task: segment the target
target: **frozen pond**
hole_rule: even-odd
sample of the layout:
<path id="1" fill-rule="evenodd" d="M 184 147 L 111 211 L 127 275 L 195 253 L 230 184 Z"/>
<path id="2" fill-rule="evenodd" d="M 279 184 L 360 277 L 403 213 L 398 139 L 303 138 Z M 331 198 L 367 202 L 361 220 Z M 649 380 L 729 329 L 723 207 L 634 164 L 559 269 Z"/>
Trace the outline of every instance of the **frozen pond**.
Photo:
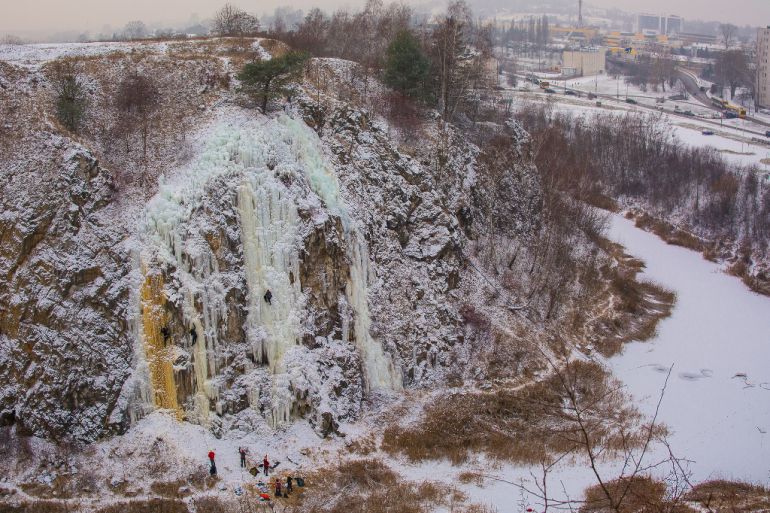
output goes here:
<path id="1" fill-rule="evenodd" d="M 723 273 L 719 266 L 705 260 L 696 252 L 664 243 L 656 236 L 636 228 L 633 223 L 619 216 L 612 216 L 609 237 L 625 246 L 628 253 L 643 260 L 648 267 L 640 277 L 652 280 L 676 291 L 677 301 L 672 316 L 659 324 L 657 337 L 650 342 L 628 344 L 621 355 L 608 361 L 612 370 L 627 386 L 645 412 L 652 415 L 669 366 L 674 365 L 659 417 L 673 432 L 670 441 L 677 455 L 696 461 L 691 466 L 696 481 L 719 477 L 768 482 L 770 478 L 770 356 L 770 299 L 752 292 L 736 278 Z"/>

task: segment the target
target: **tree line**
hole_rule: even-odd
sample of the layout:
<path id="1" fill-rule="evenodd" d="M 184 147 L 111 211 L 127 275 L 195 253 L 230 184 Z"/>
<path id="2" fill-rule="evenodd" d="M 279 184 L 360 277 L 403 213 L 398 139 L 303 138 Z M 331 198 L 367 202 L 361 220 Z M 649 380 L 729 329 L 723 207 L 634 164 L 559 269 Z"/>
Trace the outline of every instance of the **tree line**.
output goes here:
<path id="1" fill-rule="evenodd" d="M 663 219 L 677 219 L 698 235 L 714 242 L 725 241 L 742 245 L 749 253 L 765 254 L 770 240 L 770 189 L 758 169 L 731 164 L 714 149 L 709 147 L 693 147 L 682 143 L 673 137 L 667 125 L 655 115 L 645 117 L 633 115 L 599 115 L 588 118 L 573 116 L 539 107 L 527 107 L 515 116 L 532 135 L 536 148 L 536 165 L 559 189 L 578 199 L 606 207 L 609 198 L 640 206 Z"/>

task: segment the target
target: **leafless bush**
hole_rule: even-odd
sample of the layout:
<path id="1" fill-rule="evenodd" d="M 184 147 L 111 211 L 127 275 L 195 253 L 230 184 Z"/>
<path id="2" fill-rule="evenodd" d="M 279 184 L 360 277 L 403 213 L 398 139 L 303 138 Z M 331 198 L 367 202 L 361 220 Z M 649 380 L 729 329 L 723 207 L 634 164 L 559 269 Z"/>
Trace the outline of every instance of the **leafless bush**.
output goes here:
<path id="1" fill-rule="evenodd" d="M 582 433 L 585 428 L 592 440 L 601 441 L 603 451 L 609 453 L 621 451 L 625 445 L 638 446 L 643 435 L 635 424 L 639 419 L 639 413 L 625 405 L 625 398 L 616 382 L 597 364 L 582 362 L 569 362 L 562 371 L 563 382 L 557 374 L 518 390 L 501 389 L 486 393 L 467 393 L 447 395 L 426 406 L 422 423 L 406 428 L 395 426 L 385 429 L 382 446 L 387 452 L 404 455 L 414 461 L 446 458 L 455 463 L 466 462 L 469 452 L 484 452 L 494 458 L 524 464 L 536 464 L 551 456 L 563 453 L 580 453 L 583 444 Z M 570 408 L 567 393 L 573 391 L 585 407 L 582 426 Z"/>
<path id="2" fill-rule="evenodd" d="M 402 513 L 426 513 L 438 505 L 446 504 L 452 497 L 452 491 L 444 485 L 429 482 L 415 483 L 402 481 L 399 475 L 378 459 L 363 459 L 344 462 L 336 467 L 308 476 L 304 490 L 297 498 L 296 510 L 311 513 L 347 513 L 357 511 L 372 513 L 383 513 L 395 511 Z"/>

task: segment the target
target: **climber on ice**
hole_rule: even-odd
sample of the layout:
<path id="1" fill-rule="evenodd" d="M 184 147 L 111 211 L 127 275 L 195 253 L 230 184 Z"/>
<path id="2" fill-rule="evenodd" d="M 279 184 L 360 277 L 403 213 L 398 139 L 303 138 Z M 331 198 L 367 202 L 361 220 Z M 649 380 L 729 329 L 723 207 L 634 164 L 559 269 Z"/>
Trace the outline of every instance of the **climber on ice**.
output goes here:
<path id="1" fill-rule="evenodd" d="M 192 344 L 196 344 L 197 340 L 197 332 L 195 327 L 193 324 L 193 326 L 190 330 L 190 335 L 192 340 Z"/>
<path id="2" fill-rule="evenodd" d="M 272 294 L 270 290 L 268 289 L 264 295 L 264 301 L 271 305 Z"/>

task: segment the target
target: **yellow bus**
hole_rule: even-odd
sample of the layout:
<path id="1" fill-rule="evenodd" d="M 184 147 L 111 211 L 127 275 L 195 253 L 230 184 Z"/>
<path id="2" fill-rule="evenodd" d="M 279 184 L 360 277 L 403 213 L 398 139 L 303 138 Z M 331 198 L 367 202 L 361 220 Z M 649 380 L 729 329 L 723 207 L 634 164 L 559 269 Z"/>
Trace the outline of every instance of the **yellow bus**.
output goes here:
<path id="1" fill-rule="evenodd" d="M 731 104 L 728 103 L 725 108 L 725 109 L 730 111 L 734 113 L 740 118 L 745 118 L 747 113 L 745 108 Z"/>

